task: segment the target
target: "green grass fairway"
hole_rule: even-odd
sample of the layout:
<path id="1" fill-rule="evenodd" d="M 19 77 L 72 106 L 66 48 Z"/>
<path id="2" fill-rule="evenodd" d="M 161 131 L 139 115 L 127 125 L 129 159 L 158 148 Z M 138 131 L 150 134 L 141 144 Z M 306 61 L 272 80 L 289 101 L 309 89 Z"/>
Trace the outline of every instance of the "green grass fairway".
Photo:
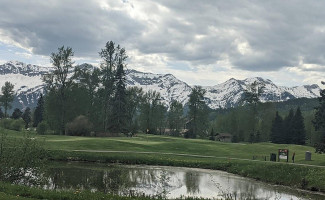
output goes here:
<path id="1" fill-rule="evenodd" d="M 44 141 L 45 147 L 50 150 L 60 150 L 71 151 L 76 150 L 109 151 L 127 151 L 126 154 L 130 152 L 134 153 L 139 152 L 151 152 L 164 153 L 187 154 L 207 156 L 224 157 L 246 159 L 253 159 L 253 156 L 257 156 L 257 160 L 264 160 L 264 156 L 267 156 L 267 160 L 269 160 L 270 153 L 277 153 L 277 149 L 284 148 L 289 149 L 289 160 L 291 163 L 291 156 L 294 151 L 296 154 L 295 163 L 300 164 L 304 164 L 325 166 L 325 154 L 316 154 L 313 147 L 299 145 L 295 145 L 264 143 L 247 144 L 245 143 L 225 143 L 199 139 L 187 139 L 175 137 L 152 135 L 147 135 L 141 134 L 136 137 L 82 137 L 70 136 L 48 135 L 41 136 L 31 133 L 36 138 Z M 7 132 L 8 136 L 13 138 L 23 136 L 24 132 L 18 132 L 6 130 L 1 130 Z M 305 161 L 305 154 L 306 150 L 312 152 L 312 161 Z M 284 160 L 280 162 L 285 162 Z"/>
<path id="2" fill-rule="evenodd" d="M 136 164 L 162 165 L 203 168 L 221 170 L 270 183 L 285 185 L 293 187 L 315 191 L 325 192 L 325 154 L 315 154 L 313 147 L 297 145 L 281 145 L 269 143 L 257 143 L 253 144 L 239 143 L 225 143 L 199 139 L 188 139 L 173 137 L 153 135 L 139 135 L 133 138 L 121 137 L 111 137 L 111 138 L 63 136 L 55 135 L 38 135 L 33 132 L 29 132 L 31 137 L 42 142 L 48 151 L 48 158 L 52 160 L 63 161 L 76 161 L 99 162 L 113 163 Z M 269 160 L 270 153 L 277 153 L 278 149 L 284 148 L 289 149 L 290 153 L 289 158 L 290 163 L 288 165 L 285 161 L 277 162 L 264 161 L 264 155 Z M 18 132 L 0 129 L 0 132 L 5 132 L 9 138 L 10 145 L 14 146 L 17 138 L 22 138 L 27 132 Z M 306 150 L 312 152 L 312 161 L 305 161 L 305 154 Z M 295 164 L 291 164 L 291 156 L 294 151 L 296 154 Z M 253 160 L 253 156 L 257 156 L 257 159 Z"/>

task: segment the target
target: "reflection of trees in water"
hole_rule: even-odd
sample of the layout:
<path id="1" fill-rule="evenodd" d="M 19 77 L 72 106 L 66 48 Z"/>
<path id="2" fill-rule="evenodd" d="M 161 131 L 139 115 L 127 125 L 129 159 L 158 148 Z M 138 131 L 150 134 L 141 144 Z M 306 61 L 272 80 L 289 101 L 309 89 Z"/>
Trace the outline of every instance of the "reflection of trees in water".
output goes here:
<path id="1" fill-rule="evenodd" d="M 230 195 L 230 197 L 237 199 L 260 199 L 260 197 L 263 192 L 263 199 L 270 199 L 273 197 L 274 199 L 274 196 L 270 193 L 267 192 L 267 194 L 262 188 L 261 190 L 261 185 L 259 185 L 256 183 L 254 183 L 249 180 L 236 179 L 230 178 L 232 179 L 231 182 L 228 183 L 231 184 L 234 192 L 233 191 Z"/>
<path id="2" fill-rule="evenodd" d="M 122 168 L 112 168 L 114 169 L 104 171 L 103 179 L 105 192 L 112 192 L 116 194 L 123 192 L 129 188 L 136 185 L 136 183 L 131 181 L 128 173 L 128 169 Z"/>
<path id="3" fill-rule="evenodd" d="M 192 194 L 198 193 L 200 192 L 199 187 L 200 178 L 199 173 L 192 171 L 187 171 L 184 176 L 185 176 L 185 184 L 187 189 L 187 193 Z"/>
<path id="4" fill-rule="evenodd" d="M 158 179 L 158 175 L 156 171 L 155 170 L 147 169 L 128 169 L 129 171 L 129 176 L 131 181 L 137 183 L 144 185 L 150 185 L 155 184 L 158 182 L 157 177 Z"/>
<path id="5" fill-rule="evenodd" d="M 171 177 L 176 173 L 174 172 L 165 170 L 157 169 L 148 169 L 141 168 L 137 169 L 130 169 L 130 178 L 133 182 L 137 183 L 137 188 L 142 189 L 154 190 L 156 195 L 162 196 L 166 196 L 168 193 L 168 191 L 171 187 L 169 183 L 171 179 Z"/>
<path id="6" fill-rule="evenodd" d="M 149 189 L 156 188 L 158 194 L 167 194 L 168 184 L 172 175 L 174 175 L 175 172 L 158 170 L 154 169 L 135 168 L 127 168 L 119 166 L 114 166 L 109 168 L 106 170 L 99 169 L 79 168 L 52 168 L 47 171 L 45 175 L 49 179 L 48 183 L 44 188 L 55 189 L 79 189 L 92 190 L 99 191 L 107 193 L 124 194 L 129 194 L 131 190 L 140 189 Z"/>
<path id="7" fill-rule="evenodd" d="M 128 174 L 128 170 L 123 168 L 111 168 L 107 170 L 99 170 L 76 168 L 51 168 L 47 174 L 50 183 L 49 188 L 52 189 L 77 189 L 96 190 L 101 191 L 106 193 L 110 192 L 111 193 L 118 193 L 126 188 L 131 187 L 135 185 L 130 179 Z"/>

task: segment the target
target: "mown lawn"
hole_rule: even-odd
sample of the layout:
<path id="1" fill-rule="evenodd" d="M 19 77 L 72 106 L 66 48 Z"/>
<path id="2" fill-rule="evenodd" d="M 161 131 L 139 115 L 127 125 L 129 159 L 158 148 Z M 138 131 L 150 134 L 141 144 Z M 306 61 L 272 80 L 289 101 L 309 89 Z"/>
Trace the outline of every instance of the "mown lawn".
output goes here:
<path id="1" fill-rule="evenodd" d="M 302 164 L 318 165 L 325 166 L 325 154 L 316 154 L 313 147 L 299 145 L 295 145 L 264 143 L 246 144 L 248 143 L 225 143 L 199 139 L 187 139 L 175 137 L 152 135 L 147 135 L 141 134 L 136 137 L 109 137 L 82 137 L 70 136 L 48 135 L 41 136 L 31 133 L 34 137 L 44 141 L 44 146 L 50 150 L 64 150 L 68 151 L 75 150 L 87 150 L 110 151 L 151 152 L 185 154 L 190 154 L 208 156 L 223 157 L 247 159 L 253 159 L 253 156 L 257 156 L 256 160 L 264 160 L 265 156 L 269 160 L 270 153 L 277 153 L 277 150 L 282 148 L 289 149 L 290 155 L 289 161 L 291 162 L 291 156 L 294 151 L 296 154 L 295 159 L 295 163 Z M 20 137 L 25 134 L 22 132 L 18 132 L 5 130 L 10 138 Z M 305 161 L 305 154 L 306 150 L 312 152 L 312 161 Z"/>

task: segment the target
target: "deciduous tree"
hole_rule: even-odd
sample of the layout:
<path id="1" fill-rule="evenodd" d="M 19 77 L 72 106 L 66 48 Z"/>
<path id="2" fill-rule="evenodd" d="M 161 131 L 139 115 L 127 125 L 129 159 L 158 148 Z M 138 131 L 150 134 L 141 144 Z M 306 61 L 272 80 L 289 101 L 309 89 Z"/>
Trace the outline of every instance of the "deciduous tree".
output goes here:
<path id="1" fill-rule="evenodd" d="M 12 108 L 11 107 L 11 104 L 14 99 L 14 93 L 13 88 L 14 90 L 14 85 L 7 81 L 6 80 L 4 87 L 3 85 L 1 89 L 2 95 L 0 97 L 0 102 L 1 104 L 4 108 L 4 116 L 7 117 L 8 115 L 8 109 Z"/>
<path id="2" fill-rule="evenodd" d="M 59 105 L 56 109 L 57 109 L 59 113 L 60 128 L 59 132 L 63 135 L 65 131 L 66 117 L 66 104 L 68 96 L 67 93 L 72 84 L 72 79 L 68 77 L 69 71 L 73 70 L 73 63 L 72 58 L 74 55 L 72 48 L 63 46 L 58 49 L 58 53 L 51 53 L 51 62 L 54 68 L 52 72 L 43 77 L 49 91 L 58 96 L 57 97 Z"/>

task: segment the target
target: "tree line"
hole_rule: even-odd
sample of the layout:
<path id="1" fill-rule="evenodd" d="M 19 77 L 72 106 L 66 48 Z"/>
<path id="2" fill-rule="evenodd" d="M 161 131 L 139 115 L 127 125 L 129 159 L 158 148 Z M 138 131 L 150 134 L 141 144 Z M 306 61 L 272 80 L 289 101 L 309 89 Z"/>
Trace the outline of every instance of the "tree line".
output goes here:
<path id="1" fill-rule="evenodd" d="M 183 104 L 174 100 L 168 105 L 163 104 L 163 99 L 159 93 L 151 90 L 147 91 L 137 87 L 126 87 L 126 73 L 125 75 L 127 55 L 125 49 L 110 40 L 99 53 L 99 57 L 102 59 L 99 68 L 86 64 L 75 66 L 73 60 L 74 53 L 71 47 L 59 47 L 57 52 L 52 53 L 50 57 L 54 70 L 43 76 L 43 80 L 46 86 L 45 96 L 40 96 L 38 103 L 34 111 L 27 108 L 23 112 L 16 108 L 11 117 L 15 119 L 30 118 L 26 123 L 25 127 L 33 126 L 43 130 L 42 133 L 47 132 L 56 134 L 79 135 L 114 135 L 122 133 L 129 135 L 140 131 L 144 133 L 153 134 L 168 134 L 177 136 L 183 134 L 187 137 L 194 138 L 197 136 L 205 136 L 208 128 L 207 109 L 204 100 L 204 95 L 205 91 L 199 86 L 194 87 L 190 97 L 190 102 L 186 105 L 190 111 L 185 115 Z M 5 89 L 3 92 L 1 104 L 5 110 L 3 116 L 8 117 L 7 113 L 10 108 L 13 97 L 13 87 L 9 87 L 11 83 L 5 83 L 9 86 L 3 86 L 12 92 L 8 96 Z"/>
<path id="2" fill-rule="evenodd" d="M 150 134 L 165 134 L 177 136 L 182 135 L 187 138 L 199 137 L 204 138 L 214 138 L 219 133 L 231 133 L 233 142 L 252 142 L 270 141 L 276 143 L 282 143 L 305 144 L 307 140 L 311 141 L 311 127 L 315 127 L 319 131 L 324 131 L 324 89 L 319 100 L 319 105 L 316 109 L 315 114 L 303 114 L 299 107 L 286 113 L 278 111 L 274 103 L 261 103 L 260 98 L 264 91 L 264 85 L 254 82 L 247 87 L 242 98 L 242 106 L 226 110 L 218 110 L 212 111 L 205 103 L 205 90 L 198 86 L 193 87 L 187 104 L 183 104 L 174 100 L 169 105 L 165 105 L 161 96 L 158 92 L 150 90 L 146 91 L 137 87 L 127 87 L 126 80 L 127 54 L 125 49 L 109 40 L 98 54 L 101 59 L 100 68 L 95 68 L 87 64 L 75 66 L 73 60 L 74 53 L 71 47 L 60 47 L 57 52 L 50 55 L 54 70 L 42 77 L 46 87 L 45 97 L 41 94 L 34 112 L 27 107 L 23 112 L 16 108 L 10 118 L 23 120 L 25 129 L 31 126 L 39 127 L 40 133 L 48 132 L 56 134 L 81 135 L 114 135 L 122 133 L 128 135 L 139 132 Z M 11 103 L 14 96 L 12 83 L 6 82 L 1 91 L 0 101 L 4 114 L 0 107 L 0 118 L 8 117 L 8 111 L 11 107 Z"/>
<path id="3" fill-rule="evenodd" d="M 306 141 L 306 132 L 304 123 L 304 119 L 301 112 L 300 107 L 298 107 L 295 113 L 292 108 L 284 120 L 277 111 L 276 114 L 275 118 L 272 123 L 271 133 L 270 138 L 271 142 L 275 143 L 279 143 L 294 144 L 304 145 Z"/>

